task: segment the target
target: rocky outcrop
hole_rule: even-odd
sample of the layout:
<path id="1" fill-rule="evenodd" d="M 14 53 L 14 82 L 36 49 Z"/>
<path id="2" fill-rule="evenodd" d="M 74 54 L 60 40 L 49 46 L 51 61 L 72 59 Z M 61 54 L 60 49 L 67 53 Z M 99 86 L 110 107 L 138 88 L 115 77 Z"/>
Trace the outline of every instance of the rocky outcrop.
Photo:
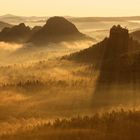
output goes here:
<path id="1" fill-rule="evenodd" d="M 62 17 L 53 17 L 49 19 L 48 19 L 46 24 L 42 27 L 40 26 L 36 26 L 32 29 L 24 24 L 24 23 L 11 27 L 12 28 L 8 27 L 4 28 L 0 33 L 0 41 L 8 42 L 21 43 L 31 43 L 38 46 L 39 45 L 45 45 L 49 43 L 55 43 L 64 41 L 68 41 L 85 40 L 93 40 L 92 38 L 85 35 L 79 32 L 75 25 L 70 22 L 64 18 Z"/>
<path id="2" fill-rule="evenodd" d="M 121 98 L 124 99 L 132 97 L 135 93 L 137 96 L 140 91 L 140 44 L 136 41 L 132 39 L 134 38 L 129 37 L 129 33 L 128 29 L 124 28 L 122 28 L 119 24 L 118 26 L 114 26 L 111 28 L 109 38 L 104 39 L 103 41 L 87 49 L 81 51 L 77 53 L 71 54 L 70 56 L 66 56 L 65 59 L 73 60 L 75 61 L 87 63 L 91 63 L 92 64 L 94 68 L 98 69 L 99 72 L 100 70 L 100 74 L 97 81 L 96 88 L 94 94 L 97 101 L 101 99 L 102 98 L 101 102 L 103 103 L 104 101 L 107 103 L 111 101 L 111 102 L 115 102 L 117 98 Z"/>
<path id="3" fill-rule="evenodd" d="M 79 32 L 75 25 L 70 22 L 64 18 L 62 17 L 53 17 L 49 19 L 48 19 L 47 23 L 37 32 L 34 34 L 28 42 L 32 42 L 34 44 L 38 44 L 36 45 L 40 44 L 43 45 L 43 44 L 59 42 L 66 41 L 70 41 L 84 39 L 90 39 L 92 38 L 88 37 L 85 35 Z"/>
<path id="4" fill-rule="evenodd" d="M 30 27 L 27 26 L 23 23 L 20 24 L 12 27 L 13 28 L 7 28 L 9 27 L 4 28 L 0 33 L 0 41 L 8 42 L 23 43 L 28 40 L 31 35 L 31 31 Z"/>
<path id="5" fill-rule="evenodd" d="M 120 72 L 124 66 L 125 63 L 128 63 L 126 62 L 122 62 L 126 60 L 126 55 L 129 51 L 129 35 L 128 30 L 123 28 L 119 25 L 117 26 L 113 26 L 110 31 L 110 35 L 108 39 L 108 42 L 105 49 L 103 60 L 101 66 L 99 81 L 99 83 L 103 83 L 110 84 L 116 82 L 122 82 L 122 80 L 126 80 L 127 79 L 123 78 L 124 76 L 125 75 L 119 76 Z M 123 59 L 122 60 L 122 61 L 119 60 Z"/>
<path id="6" fill-rule="evenodd" d="M 115 104 L 115 103 L 119 104 L 125 101 L 132 101 L 136 99 L 139 95 L 138 94 L 140 90 L 140 44 L 139 44 L 131 38 L 129 36 L 128 30 L 123 28 L 119 26 L 114 26 L 110 31 L 110 37 L 108 38 L 108 42 L 106 46 L 103 58 L 100 69 L 100 74 L 98 79 L 96 88 L 95 93 L 95 97 L 98 101 L 98 99 L 102 99 L 101 102 L 103 102 L 107 105 L 108 104 Z"/>

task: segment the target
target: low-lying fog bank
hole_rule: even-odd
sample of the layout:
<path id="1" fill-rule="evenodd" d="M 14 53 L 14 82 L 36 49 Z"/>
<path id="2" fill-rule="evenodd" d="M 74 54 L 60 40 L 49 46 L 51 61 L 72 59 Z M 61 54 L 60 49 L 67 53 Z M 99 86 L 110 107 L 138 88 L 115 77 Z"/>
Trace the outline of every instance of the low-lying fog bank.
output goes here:
<path id="1" fill-rule="evenodd" d="M 42 60 L 57 58 L 62 56 L 65 55 L 78 51 L 82 49 L 87 48 L 95 42 L 87 40 L 81 41 L 83 40 L 79 41 L 68 42 L 64 42 L 58 43 L 57 44 L 53 43 L 43 46 L 35 46 L 31 44 L 22 44 L 8 43 L 0 42 L 0 64 L 3 65 L 13 64 L 20 63 L 27 63 L 36 62 Z"/>
<path id="2" fill-rule="evenodd" d="M 130 89 L 129 85 L 122 85 L 122 87 L 117 87 L 117 85 L 113 85 L 115 90 L 109 91 L 113 94 L 107 94 L 109 89 L 103 88 L 101 83 L 101 89 L 105 91 L 103 97 L 97 96 L 95 98 L 94 91 L 96 90 L 97 80 L 100 74 L 99 69 L 95 69 L 93 64 L 88 63 L 88 64 L 71 61 L 65 59 L 61 59 L 62 56 L 87 48 L 95 42 L 87 41 L 78 41 L 76 42 L 64 42 L 56 44 L 50 44 L 47 46 L 39 46 L 35 47 L 30 44 L 10 44 L 1 42 L 0 45 L 0 112 L 0 138 L 7 140 L 9 135 L 11 139 L 14 138 L 20 139 L 20 135 L 26 134 L 27 135 L 38 130 L 42 135 L 50 130 L 52 135 L 55 131 L 54 126 L 58 124 L 57 134 L 62 133 L 60 124 L 61 124 L 67 128 L 67 119 L 71 119 L 70 124 L 76 121 L 78 124 L 86 119 L 86 123 L 92 121 L 96 124 L 96 120 L 100 124 L 96 125 L 100 132 L 107 129 L 110 135 L 111 128 L 118 125 L 112 125 L 112 122 L 118 123 L 117 117 L 122 115 L 124 117 L 119 119 L 119 125 L 125 120 L 126 122 L 124 125 L 128 125 L 130 121 L 129 120 L 127 123 L 126 118 L 134 117 L 136 121 L 140 113 L 135 110 L 139 110 L 139 96 L 134 96 L 139 94 L 138 90 L 136 94 L 132 94 L 135 90 Z M 82 126 L 75 130 L 76 129 L 71 128 L 73 132 L 81 131 L 86 129 Z M 123 108 L 117 115 L 117 112 L 112 112 L 112 114 L 105 113 L 103 112 L 108 112 L 113 109 L 117 111 Z M 87 135 L 91 130 L 89 124 L 87 126 Z M 131 123 L 134 128 L 139 128 L 135 123 Z M 90 116 L 82 119 L 76 116 Z M 57 119 L 53 126 L 47 122 L 53 122 Z M 104 115 L 102 117 L 98 117 L 99 113 Z M 95 131 L 95 127 L 93 127 L 91 132 Z M 133 113 L 127 110 L 134 110 Z M 93 119 L 89 118 L 93 115 Z M 119 127 L 115 128 L 118 130 Z M 125 112 L 126 109 L 128 112 Z"/>

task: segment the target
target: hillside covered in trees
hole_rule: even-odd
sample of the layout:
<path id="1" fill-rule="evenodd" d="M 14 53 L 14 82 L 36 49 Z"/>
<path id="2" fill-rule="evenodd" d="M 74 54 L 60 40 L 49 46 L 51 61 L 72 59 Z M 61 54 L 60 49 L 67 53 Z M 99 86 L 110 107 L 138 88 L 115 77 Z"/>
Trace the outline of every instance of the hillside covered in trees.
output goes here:
<path id="1" fill-rule="evenodd" d="M 108 105 L 108 101 L 114 103 L 116 99 L 127 100 L 131 100 L 131 101 L 135 98 L 139 97 L 140 77 L 139 70 L 140 72 L 140 44 L 131 37 L 129 36 L 129 32 L 127 29 L 123 28 L 119 25 L 118 26 L 114 26 L 111 28 L 109 38 L 106 38 L 101 42 L 89 48 L 65 57 L 64 58 L 78 62 L 85 63 L 89 63 L 93 64 L 93 68 L 100 71 L 100 73 L 97 82 L 95 93 L 95 98 L 97 97 L 98 99 L 98 96 L 102 98 L 101 102 L 103 103 L 103 99 Z M 110 101 L 109 99 L 110 96 Z"/>
<path id="2" fill-rule="evenodd" d="M 46 123 L 44 124 L 36 125 L 36 127 L 28 131 L 24 130 L 24 127 L 21 127 L 17 133 L 13 134 L 6 135 L 0 136 L 1 140 L 17 140 L 34 139 L 43 140 L 47 139 L 56 140 L 72 140 L 70 139 L 77 140 L 90 140 L 94 139 L 103 140 L 137 140 L 139 139 L 140 123 L 140 112 L 138 111 L 124 111 L 123 109 L 119 111 L 106 112 L 100 115 L 101 114 L 96 114 L 90 117 L 88 116 L 80 117 L 80 116 L 68 119 L 56 119 L 55 121 Z"/>

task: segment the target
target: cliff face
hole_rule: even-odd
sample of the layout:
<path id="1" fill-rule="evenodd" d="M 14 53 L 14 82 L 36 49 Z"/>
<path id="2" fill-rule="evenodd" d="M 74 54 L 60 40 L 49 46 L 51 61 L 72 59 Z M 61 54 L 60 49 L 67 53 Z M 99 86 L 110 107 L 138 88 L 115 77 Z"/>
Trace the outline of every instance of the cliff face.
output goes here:
<path id="1" fill-rule="evenodd" d="M 114 53 L 118 53 L 119 56 L 120 54 L 126 52 L 128 50 L 129 40 L 129 34 L 127 29 L 123 28 L 119 25 L 117 26 L 113 26 L 110 30 L 109 42 L 108 46 L 112 47 L 107 49 L 112 49 L 110 48 L 114 49 L 115 52 L 111 52 Z"/>
<path id="2" fill-rule="evenodd" d="M 110 33 L 109 38 L 104 39 L 103 41 L 87 49 L 83 50 L 79 52 L 66 57 L 67 59 L 86 63 L 92 63 L 93 67 L 97 68 L 100 72 L 100 74 L 97 81 L 95 92 L 95 97 L 97 100 L 102 98 L 106 103 L 110 101 L 111 99 L 113 103 L 113 99 L 116 98 L 126 99 L 126 97 L 133 97 L 134 93 L 139 93 L 140 89 L 140 44 L 136 41 L 129 37 L 129 31 L 126 29 L 118 25 L 119 26 L 114 26 L 110 29 Z M 125 96 L 124 98 L 121 95 Z M 131 96 L 130 95 L 131 92 Z"/>
<path id="3" fill-rule="evenodd" d="M 103 60 L 101 66 L 101 71 L 99 79 L 100 84 L 101 83 L 110 84 L 114 83 L 125 82 L 123 81 L 127 79 L 124 78 L 124 75 L 121 76 L 122 73 L 121 72 L 122 70 L 126 70 L 128 68 L 124 68 L 125 64 L 127 65 L 127 62 L 125 62 L 127 58 L 127 56 L 125 54 L 129 52 L 129 34 L 127 29 L 125 29 L 118 25 L 119 26 L 113 26 L 110 31 L 110 34 L 107 45 L 105 49 Z"/>
<path id="4" fill-rule="evenodd" d="M 124 100 L 128 100 L 133 101 L 134 97 L 134 95 L 138 97 L 139 96 L 140 86 L 140 45 L 131 38 L 129 37 L 128 30 L 123 28 L 119 26 L 114 26 L 110 31 L 110 36 L 104 52 L 104 56 L 101 65 L 100 71 L 100 75 L 97 82 L 97 86 L 95 92 L 95 97 L 98 99 L 102 98 L 102 100 L 105 100 L 105 104 L 107 104 L 111 102 L 115 102 Z"/>
<path id="5" fill-rule="evenodd" d="M 127 29 L 125 29 L 118 25 L 119 26 L 113 26 L 110 31 L 110 35 L 109 38 L 105 38 L 103 41 L 98 43 L 99 44 L 94 45 L 91 47 L 76 53 L 72 54 L 72 55 L 67 57 L 68 59 L 78 61 L 92 63 L 94 63 L 92 64 L 100 62 L 104 63 L 108 60 L 112 60 L 113 61 L 123 54 L 127 52 L 129 47 L 129 34 Z M 98 66 L 100 65 L 98 64 L 97 64 Z M 102 62 L 103 61 L 105 62 Z"/>

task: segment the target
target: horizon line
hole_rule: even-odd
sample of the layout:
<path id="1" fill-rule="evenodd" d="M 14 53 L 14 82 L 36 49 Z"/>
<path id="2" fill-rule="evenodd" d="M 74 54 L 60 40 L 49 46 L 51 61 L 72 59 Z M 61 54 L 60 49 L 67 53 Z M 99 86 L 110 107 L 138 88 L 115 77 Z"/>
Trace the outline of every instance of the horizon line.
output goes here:
<path id="1" fill-rule="evenodd" d="M 123 18 L 136 17 L 140 17 L 140 15 L 135 15 L 125 16 L 127 15 L 119 16 L 79 16 L 65 15 L 45 15 L 47 16 L 43 15 L 38 16 L 40 15 L 29 15 L 31 16 L 27 15 L 21 15 L 11 14 L 7 13 L 9 14 L 4 14 L 0 15 L 1 17 L 4 16 L 9 16 L 7 15 L 11 16 L 22 17 L 53 17 L 57 16 L 62 17 L 67 17 L 80 18 Z"/>

